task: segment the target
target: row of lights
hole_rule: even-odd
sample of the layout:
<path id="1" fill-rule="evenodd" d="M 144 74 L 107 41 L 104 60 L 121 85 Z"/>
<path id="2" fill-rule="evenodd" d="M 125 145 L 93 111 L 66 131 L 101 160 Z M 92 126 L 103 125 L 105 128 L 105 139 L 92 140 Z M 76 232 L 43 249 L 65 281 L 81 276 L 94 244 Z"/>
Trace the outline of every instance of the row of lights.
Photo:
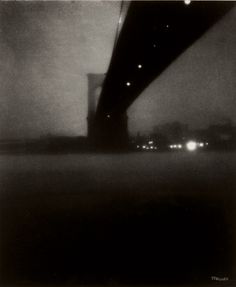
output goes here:
<path id="1" fill-rule="evenodd" d="M 136 149 L 151 150 L 157 150 L 157 146 L 155 144 L 154 146 L 154 141 L 151 140 L 147 142 L 149 143 L 145 145 L 139 145 L 135 146 L 138 148 Z"/>
<path id="2" fill-rule="evenodd" d="M 184 2 L 187 6 L 188 5 L 191 3 L 191 0 L 184 0 Z M 143 65 L 142 64 L 138 64 L 137 67 L 138 69 L 142 69 L 143 67 Z M 126 84 L 127 87 L 130 87 L 131 86 L 131 82 L 129 81 L 127 81 Z M 153 45 L 153 48 L 156 48 L 157 46 L 157 45 L 155 42 Z M 120 25 L 122 21 L 121 17 L 120 16 L 119 23 Z M 167 25 L 165 26 L 168 30 L 169 27 L 169 24 L 165 24 Z M 176 148 L 176 146 L 174 145 L 172 146 L 169 147 L 171 148 Z M 181 150 L 182 146 L 180 145 L 179 144 L 177 148 L 180 148 Z M 107 116 L 108 120 L 110 117 L 109 113 Z"/>
<path id="3" fill-rule="evenodd" d="M 138 69 L 142 69 L 143 68 L 142 64 L 139 64 L 137 65 Z M 127 87 L 131 86 L 131 84 L 128 80 L 128 82 L 126 82 L 126 86 L 129 86 Z M 153 45 L 153 48 L 156 48 L 157 46 L 157 45 L 155 42 Z M 168 29 L 170 27 L 169 24 L 166 24 L 165 28 L 166 27 Z"/>
<path id="4" fill-rule="evenodd" d="M 142 69 L 143 68 L 142 64 L 138 64 L 137 67 L 138 69 Z M 127 81 L 129 82 L 126 82 L 126 86 L 129 86 L 127 87 L 131 86 L 131 82 Z"/>
<path id="5" fill-rule="evenodd" d="M 187 5 L 190 4 L 191 0 L 186 0 L 183 2 Z M 143 66 L 140 64 L 137 65 L 138 69 L 142 69 Z M 131 84 L 128 80 L 128 82 L 126 82 L 126 86 L 129 86 L 127 87 L 131 86 Z M 168 25 L 167 23 L 165 27 L 168 29 L 170 27 L 169 23 Z M 156 48 L 157 46 L 157 45 L 155 42 L 153 45 L 153 48 Z"/>
<path id="6" fill-rule="evenodd" d="M 184 0 L 185 5 L 189 5 L 191 2 L 191 0 Z M 131 86 L 131 82 L 127 81 L 129 82 L 126 82 L 126 86 L 129 87 Z M 138 69 L 142 69 L 142 65 L 140 64 L 137 65 Z M 153 46 L 153 48 L 156 48 L 157 46 L 158 45 L 154 43 Z M 167 30 L 169 28 L 169 24 L 166 24 L 165 28 L 166 26 Z M 119 21 L 120 24 L 121 20 L 121 18 Z"/>
<path id="7" fill-rule="evenodd" d="M 138 69 L 142 69 L 143 67 L 143 65 L 141 64 L 139 64 L 137 65 Z M 126 86 L 131 86 L 131 83 L 130 82 L 126 82 Z M 155 42 L 153 45 L 153 48 L 156 48 L 157 46 L 157 45 Z M 169 24 L 166 24 L 165 28 L 166 26 L 167 30 L 169 28 Z"/>
<path id="8" fill-rule="evenodd" d="M 139 145 L 135 146 L 139 149 L 142 148 L 140 149 L 147 150 L 157 150 L 157 147 L 152 145 L 148 146 L 150 145 L 143 145 L 141 146 Z"/>
<path id="9" fill-rule="evenodd" d="M 143 65 L 142 67 L 142 64 L 139 64 L 137 65 L 138 69 L 142 69 Z M 131 83 L 130 82 L 126 82 L 126 86 L 131 86 Z M 157 46 L 157 45 L 155 42 L 153 45 L 153 48 L 156 48 Z M 166 27 L 168 29 L 170 27 L 169 24 L 166 24 L 165 28 Z M 191 0 L 187 0 L 185 1 L 189 1 Z"/>
<path id="10" fill-rule="evenodd" d="M 172 149 L 182 149 L 182 145 L 180 144 L 176 144 L 178 145 L 170 145 L 169 147 Z"/>
<path id="11" fill-rule="evenodd" d="M 202 148 L 209 145 L 208 144 L 207 142 L 205 143 L 201 142 L 199 143 L 194 141 L 190 141 L 186 143 L 186 146 L 187 150 L 191 151 L 195 151 L 198 147 Z M 168 146 L 172 149 L 182 149 L 183 147 L 183 145 L 181 144 L 176 144 Z"/>

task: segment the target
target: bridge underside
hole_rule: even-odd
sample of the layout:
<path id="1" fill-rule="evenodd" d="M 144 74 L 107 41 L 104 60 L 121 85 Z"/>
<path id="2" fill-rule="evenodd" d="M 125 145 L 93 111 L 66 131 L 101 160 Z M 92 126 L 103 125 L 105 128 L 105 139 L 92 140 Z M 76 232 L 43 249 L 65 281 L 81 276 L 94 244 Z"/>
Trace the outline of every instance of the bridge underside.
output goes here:
<path id="1" fill-rule="evenodd" d="M 92 138 L 105 144 L 118 145 L 127 143 L 128 139 L 127 117 L 126 112 L 128 108 L 146 87 L 157 77 L 181 54 L 234 6 L 234 2 L 228 2 L 194 1 L 189 5 L 185 5 L 183 1 L 175 1 L 171 2 L 167 1 L 133 1 L 130 5 L 124 24 L 113 53 L 107 75 L 104 82 L 103 87 L 94 118 Z"/>

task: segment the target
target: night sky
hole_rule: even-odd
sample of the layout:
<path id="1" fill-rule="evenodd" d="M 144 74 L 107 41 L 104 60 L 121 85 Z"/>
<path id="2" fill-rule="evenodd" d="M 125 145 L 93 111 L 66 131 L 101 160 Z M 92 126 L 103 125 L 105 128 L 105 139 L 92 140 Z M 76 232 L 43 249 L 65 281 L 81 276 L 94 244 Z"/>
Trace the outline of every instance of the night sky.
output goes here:
<path id="1" fill-rule="evenodd" d="M 36 137 L 47 134 L 62 135 L 86 135 L 87 131 L 87 73 L 106 73 L 108 68 L 116 32 L 120 9 L 120 2 L 107 2 L 103 1 L 87 2 L 45 2 L 37 3 L 29 2 L 6 2 L 0 4 L 0 65 L 0 138 Z M 229 118 L 236 122 L 236 99 L 235 95 L 236 85 L 235 81 L 236 71 L 236 28 L 235 24 L 236 8 L 231 11 L 176 60 L 159 76 L 154 80 L 131 106 L 128 111 L 129 119 L 129 128 L 131 133 L 151 131 L 154 126 L 160 123 L 176 120 L 183 121 L 193 127 L 203 127 L 208 124 L 222 122 Z"/>

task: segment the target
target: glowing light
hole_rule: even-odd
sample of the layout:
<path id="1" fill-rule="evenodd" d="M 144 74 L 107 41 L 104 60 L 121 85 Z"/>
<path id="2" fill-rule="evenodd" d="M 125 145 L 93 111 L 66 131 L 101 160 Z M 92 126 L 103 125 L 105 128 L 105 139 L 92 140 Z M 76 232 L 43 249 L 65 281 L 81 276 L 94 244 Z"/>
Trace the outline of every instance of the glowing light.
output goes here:
<path id="1" fill-rule="evenodd" d="M 152 147 L 151 145 L 150 149 L 154 149 L 153 145 Z"/>
<path id="2" fill-rule="evenodd" d="M 201 147 L 204 147 L 204 143 L 199 143 L 200 148 Z"/>
<path id="3" fill-rule="evenodd" d="M 196 150 L 197 146 L 197 143 L 194 141 L 190 141 L 188 142 L 187 142 L 186 146 L 189 151 L 193 151 Z"/>
<path id="4" fill-rule="evenodd" d="M 142 67 L 141 63 L 140 65 L 139 63 L 138 68 L 141 69 Z"/>
<path id="5" fill-rule="evenodd" d="M 138 148 L 141 146 L 137 145 L 137 149 Z"/>
<path id="6" fill-rule="evenodd" d="M 144 145 L 141 147 L 144 149 L 146 149 L 146 146 Z"/>
<path id="7" fill-rule="evenodd" d="M 153 144 L 153 141 L 149 141 L 148 144 Z"/>
<path id="8" fill-rule="evenodd" d="M 126 82 L 126 86 L 130 86 L 132 84 L 130 82 Z"/>
<path id="9" fill-rule="evenodd" d="M 173 145 L 174 148 L 177 148 L 177 145 Z"/>
<path id="10" fill-rule="evenodd" d="M 187 6 L 188 5 L 191 3 L 191 0 L 184 0 L 184 2 Z"/>
<path id="11" fill-rule="evenodd" d="M 167 23 L 166 28 L 169 28 L 169 24 L 168 25 Z"/>
<path id="12" fill-rule="evenodd" d="M 179 143 L 178 148 L 181 149 L 182 147 L 181 143 L 180 145 Z"/>

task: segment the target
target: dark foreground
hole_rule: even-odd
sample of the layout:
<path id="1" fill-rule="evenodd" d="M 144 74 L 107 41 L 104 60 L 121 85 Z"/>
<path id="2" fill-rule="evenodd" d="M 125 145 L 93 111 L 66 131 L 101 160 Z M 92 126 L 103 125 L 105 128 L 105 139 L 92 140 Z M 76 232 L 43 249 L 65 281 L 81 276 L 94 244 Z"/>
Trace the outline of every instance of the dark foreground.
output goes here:
<path id="1" fill-rule="evenodd" d="M 178 153 L 99 155 L 92 154 L 76 155 L 5 155 L 0 157 L 0 252 L 0 285 L 44 285 L 103 284 L 107 285 L 138 284 L 170 285 L 181 284 L 202 284 L 236 286 L 235 257 L 235 229 L 236 153 L 211 153 L 194 154 Z M 220 282 L 212 280 L 212 276 L 225 280 Z"/>

